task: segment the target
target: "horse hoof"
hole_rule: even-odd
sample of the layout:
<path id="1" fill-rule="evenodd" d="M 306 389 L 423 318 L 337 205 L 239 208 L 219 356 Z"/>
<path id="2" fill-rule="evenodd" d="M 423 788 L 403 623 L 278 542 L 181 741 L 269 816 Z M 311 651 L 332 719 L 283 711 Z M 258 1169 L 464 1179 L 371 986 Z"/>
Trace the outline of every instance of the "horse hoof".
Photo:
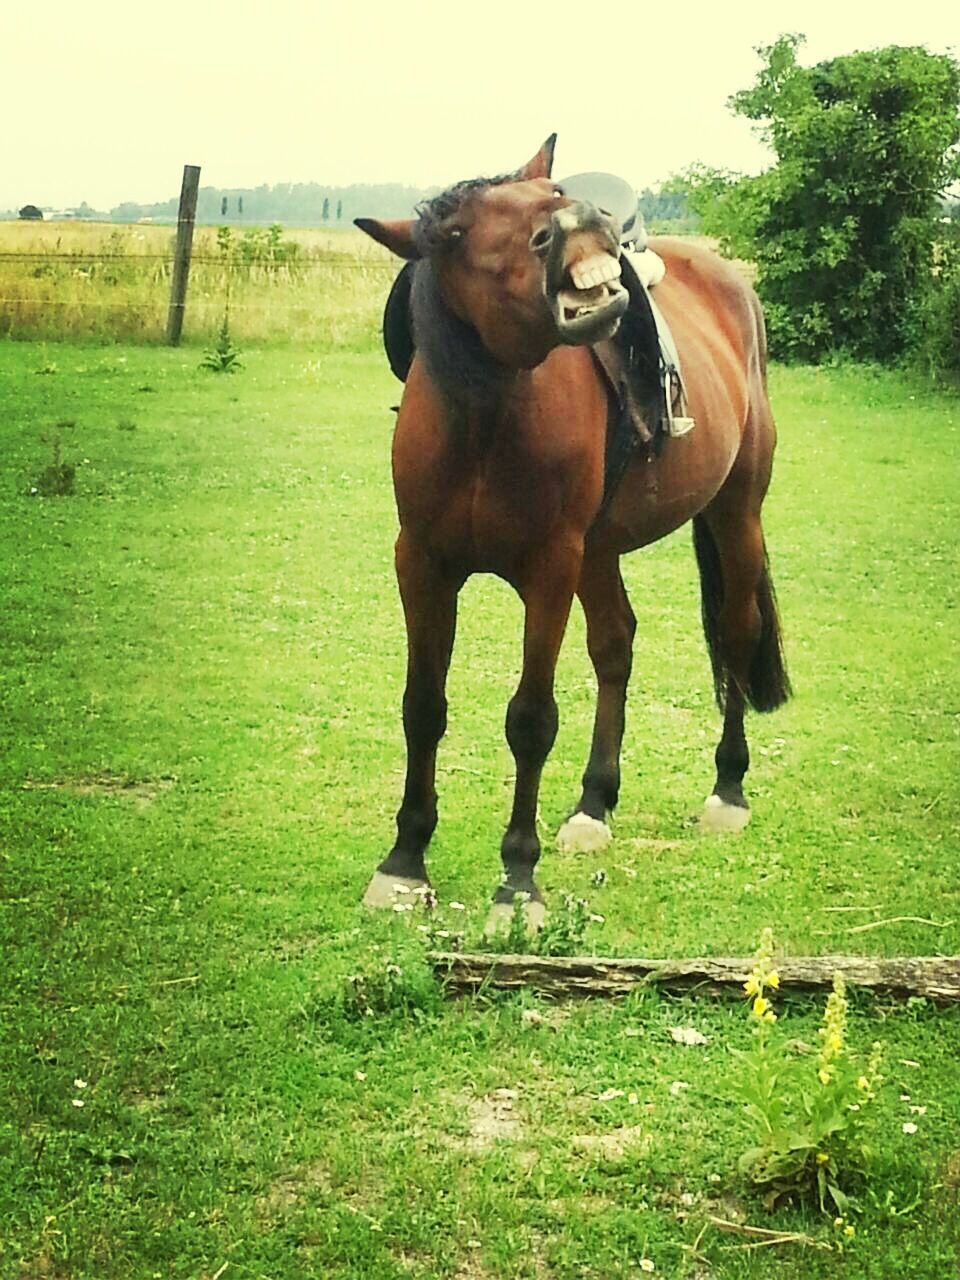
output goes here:
<path id="1" fill-rule="evenodd" d="M 744 806 L 730 804 L 722 800 L 720 796 L 713 794 L 706 799 L 700 819 L 700 831 L 711 833 L 738 833 L 744 829 L 750 820 L 750 809 Z"/>
<path id="2" fill-rule="evenodd" d="M 512 903 L 495 902 L 491 906 L 487 916 L 484 928 L 484 937 L 490 939 L 501 933 L 506 933 L 510 926 L 515 911 Z M 528 933 L 537 933 L 543 926 L 546 913 L 545 903 L 529 898 L 523 905 L 523 919 Z"/>
<path id="3" fill-rule="evenodd" d="M 377 871 L 369 883 L 362 900 L 362 906 L 377 909 L 389 909 L 399 905 L 408 905 L 412 908 L 419 900 L 422 894 L 430 889 L 429 882 L 422 880 L 387 874 Z"/>
<path id="4" fill-rule="evenodd" d="M 605 849 L 612 839 L 612 833 L 606 822 L 596 819 L 583 812 L 576 812 L 562 825 L 557 835 L 557 845 L 560 852 L 579 853 L 592 853 Z"/>

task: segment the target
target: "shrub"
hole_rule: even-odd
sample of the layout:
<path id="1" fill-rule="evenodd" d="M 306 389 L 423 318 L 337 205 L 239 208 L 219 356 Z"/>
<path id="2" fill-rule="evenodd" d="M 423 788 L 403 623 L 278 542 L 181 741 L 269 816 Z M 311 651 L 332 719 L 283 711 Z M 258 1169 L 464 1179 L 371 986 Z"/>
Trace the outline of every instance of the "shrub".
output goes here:
<path id="1" fill-rule="evenodd" d="M 960 173 L 958 106 L 960 67 L 950 56 L 897 46 L 839 57 L 805 69 L 796 60 L 802 36 L 781 36 L 773 45 L 758 50 L 764 62 L 754 86 L 732 96 L 732 110 L 754 121 L 778 158 L 775 168 L 719 191 L 716 223 L 734 251 L 757 262 L 757 289 L 767 308 L 771 353 L 788 359 L 817 360 L 839 349 L 861 359 L 889 361 L 904 355 L 914 343 L 934 284 L 934 251 L 939 237 L 942 194 Z"/>
<path id="2" fill-rule="evenodd" d="M 934 378 L 960 384 L 960 238 L 955 235 L 939 246 L 934 283 L 926 302 L 921 319 L 917 350 L 919 361 L 925 372 Z"/>

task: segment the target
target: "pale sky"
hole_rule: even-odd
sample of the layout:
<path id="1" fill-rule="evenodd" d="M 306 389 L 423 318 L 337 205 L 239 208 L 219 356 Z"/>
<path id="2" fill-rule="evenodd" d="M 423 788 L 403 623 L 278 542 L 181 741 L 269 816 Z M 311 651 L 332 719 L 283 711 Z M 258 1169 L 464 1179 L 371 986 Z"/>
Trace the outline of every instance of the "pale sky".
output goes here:
<path id="1" fill-rule="evenodd" d="M 747 122 L 733 117 L 724 104 L 730 94 L 753 83 L 759 64 L 753 49 L 790 30 L 806 34 L 804 63 L 889 44 L 922 44 L 934 52 L 959 52 L 960 18 L 957 4 L 920 0 L 877 0 L 865 6 L 826 0 L 678 0 L 675 4 L 505 0 L 403 0 L 306 4 L 293 0 L 169 0 L 149 7 L 126 0 L 44 0 L 39 5 L 0 0 L 0 83 L 4 97 L 0 144 L 0 207 L 90 205 L 105 209 L 125 199 L 151 203 L 178 194 L 183 163 L 200 164 L 203 186 L 242 187 L 281 182 L 441 184 L 511 169 L 526 161 L 551 131 L 559 134 L 554 176 L 595 168 L 620 173 L 638 187 L 652 185 L 694 161 L 754 173 L 769 160 Z"/>

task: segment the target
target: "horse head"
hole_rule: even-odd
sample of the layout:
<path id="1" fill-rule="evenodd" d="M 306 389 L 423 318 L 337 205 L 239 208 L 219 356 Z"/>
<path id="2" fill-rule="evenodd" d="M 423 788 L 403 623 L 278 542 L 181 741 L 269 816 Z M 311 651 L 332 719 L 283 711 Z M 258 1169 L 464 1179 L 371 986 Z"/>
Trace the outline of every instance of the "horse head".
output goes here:
<path id="1" fill-rule="evenodd" d="M 555 139 L 554 134 L 521 170 L 496 178 L 461 182 L 419 206 L 416 219 L 395 221 L 355 220 L 358 227 L 402 258 L 429 262 L 444 304 L 459 320 L 474 330 L 487 351 L 506 368 L 530 368 L 540 363 L 558 345 L 588 345 L 613 336 L 628 305 L 628 294 L 620 283 L 619 228 L 613 217 L 585 201 L 570 199 L 550 177 Z"/>

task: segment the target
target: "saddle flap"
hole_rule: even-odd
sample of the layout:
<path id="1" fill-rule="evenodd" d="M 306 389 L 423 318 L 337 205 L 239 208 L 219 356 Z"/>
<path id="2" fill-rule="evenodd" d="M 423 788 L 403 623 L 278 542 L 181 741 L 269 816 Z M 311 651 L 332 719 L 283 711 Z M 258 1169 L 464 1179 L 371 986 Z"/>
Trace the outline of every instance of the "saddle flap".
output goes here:
<path id="1" fill-rule="evenodd" d="M 391 370 L 400 381 L 405 382 L 415 353 L 415 345 L 412 328 L 410 299 L 416 263 L 411 261 L 403 266 L 392 285 L 385 305 L 383 317 L 383 337 L 384 347 Z"/>

